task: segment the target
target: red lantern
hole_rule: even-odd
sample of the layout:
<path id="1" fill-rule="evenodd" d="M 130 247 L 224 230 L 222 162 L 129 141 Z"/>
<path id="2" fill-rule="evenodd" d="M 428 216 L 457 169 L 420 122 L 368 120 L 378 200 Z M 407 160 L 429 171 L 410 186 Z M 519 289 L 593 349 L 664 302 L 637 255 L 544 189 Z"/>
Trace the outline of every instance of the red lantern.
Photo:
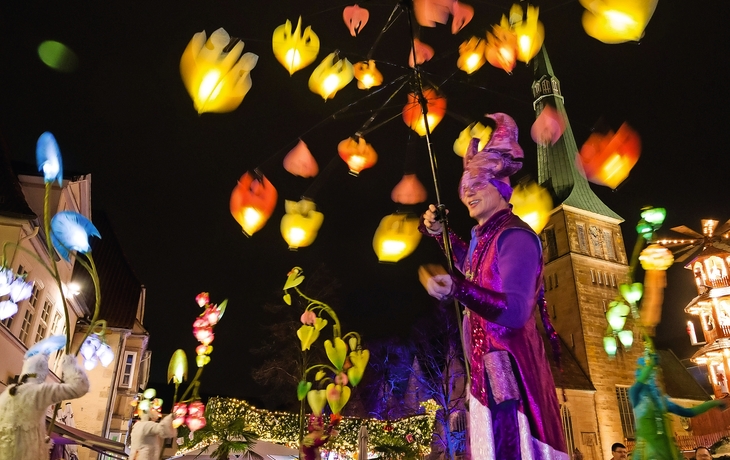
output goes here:
<path id="1" fill-rule="evenodd" d="M 274 186 L 259 171 L 252 172 L 246 172 L 239 180 L 231 195 L 230 202 L 230 211 L 234 218 L 241 226 L 245 235 L 250 236 L 263 227 L 275 208 L 278 195 Z"/>
<path id="2" fill-rule="evenodd" d="M 174 418 L 172 423 L 174 428 L 178 428 L 180 426 L 184 424 L 187 412 L 187 404 L 180 402 L 174 405 L 172 411 Z"/>
<path id="3" fill-rule="evenodd" d="M 371 145 L 365 142 L 364 138 L 360 137 L 351 137 L 340 142 L 338 146 L 338 152 L 341 158 L 347 163 L 350 170 L 350 174 L 357 177 L 361 171 L 375 165 L 377 161 L 377 154 Z"/>
<path id="4" fill-rule="evenodd" d="M 194 417 L 202 417 L 204 413 L 205 409 L 205 405 L 200 401 L 192 401 L 188 406 L 188 415 Z"/>
<path id="5" fill-rule="evenodd" d="M 208 327 L 203 328 L 194 328 L 193 333 L 196 339 L 204 345 L 209 345 L 214 339 L 214 334 L 212 328 Z"/>
<path id="6" fill-rule="evenodd" d="M 420 182 L 415 174 L 405 174 L 399 183 L 394 188 L 391 193 L 391 198 L 394 202 L 406 205 L 412 205 L 424 202 L 428 196 L 424 186 Z"/>
<path id="7" fill-rule="evenodd" d="M 202 316 L 211 326 L 216 324 L 221 316 L 220 309 L 215 306 L 210 306 L 212 307 L 207 308 Z"/>
<path id="8" fill-rule="evenodd" d="M 285 170 L 294 175 L 307 178 L 313 177 L 318 174 L 318 165 L 305 143 L 301 139 L 297 144 L 285 157 L 283 161 L 283 165 Z"/>
<path id="9" fill-rule="evenodd" d="M 503 69 L 510 74 L 516 64 L 517 56 L 517 36 L 510 28 L 507 19 L 503 16 L 501 24 L 493 26 L 493 31 L 487 34 L 486 57 L 488 62 L 495 67 Z"/>
<path id="10" fill-rule="evenodd" d="M 582 165 L 588 180 L 599 185 L 604 185 L 614 189 L 623 182 L 638 161 L 641 151 L 641 143 L 639 135 L 624 122 L 615 135 L 612 130 L 605 134 L 593 132 L 581 148 L 578 159 Z"/>
<path id="11" fill-rule="evenodd" d="M 427 116 L 429 129 L 431 133 L 442 119 L 446 111 L 446 98 L 440 95 L 435 89 L 428 88 L 423 91 L 423 95 L 427 101 Z M 408 93 L 408 101 L 403 110 L 403 119 L 406 124 L 421 136 L 426 136 L 426 129 L 421 105 L 418 100 L 418 96 L 414 93 Z"/>
<path id="12" fill-rule="evenodd" d="M 194 432 L 206 426 L 206 420 L 204 416 L 196 417 L 188 416 L 185 420 L 186 425 L 191 432 Z"/>
<path id="13" fill-rule="evenodd" d="M 565 129 L 565 123 L 562 116 L 550 105 L 546 105 L 536 119 L 531 129 L 531 135 L 533 140 L 540 145 L 554 145 L 562 135 Z"/>

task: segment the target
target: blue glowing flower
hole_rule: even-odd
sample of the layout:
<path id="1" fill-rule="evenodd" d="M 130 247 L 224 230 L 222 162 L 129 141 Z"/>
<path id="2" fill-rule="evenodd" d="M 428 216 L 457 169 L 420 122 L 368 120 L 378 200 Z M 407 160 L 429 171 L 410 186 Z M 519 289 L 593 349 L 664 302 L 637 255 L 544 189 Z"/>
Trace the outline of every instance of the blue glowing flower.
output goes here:
<path id="1" fill-rule="evenodd" d="M 94 236 L 101 238 L 100 234 L 92 222 L 85 217 L 78 213 L 70 211 L 64 211 L 56 214 L 51 221 L 51 235 L 53 245 L 58 252 L 66 261 L 70 261 L 69 256 L 69 251 L 74 251 L 86 253 L 90 250 L 89 237 Z"/>
<path id="2" fill-rule="evenodd" d="M 49 132 L 44 132 L 39 138 L 37 142 L 36 153 L 36 158 L 38 170 L 43 171 L 45 183 L 50 183 L 56 180 L 61 186 L 63 178 L 63 169 L 62 160 L 59 147 L 54 136 Z"/>
<path id="3" fill-rule="evenodd" d="M 54 335 L 49 337 L 38 342 L 30 348 L 28 350 L 25 355 L 25 358 L 28 358 L 37 354 L 49 354 L 58 350 L 62 349 L 66 344 L 66 335 Z"/>

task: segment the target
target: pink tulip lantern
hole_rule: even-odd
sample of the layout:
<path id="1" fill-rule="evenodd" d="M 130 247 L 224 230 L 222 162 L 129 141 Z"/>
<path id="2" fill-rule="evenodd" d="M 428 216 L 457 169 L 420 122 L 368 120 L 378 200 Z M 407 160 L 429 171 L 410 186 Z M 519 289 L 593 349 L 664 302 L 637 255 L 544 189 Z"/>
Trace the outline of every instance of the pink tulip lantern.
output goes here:
<path id="1" fill-rule="evenodd" d="M 531 137 L 536 143 L 543 146 L 549 145 L 554 145 L 562 135 L 565 129 L 565 122 L 562 116 L 551 105 L 546 105 L 533 124 L 531 130 Z"/>
<path id="2" fill-rule="evenodd" d="M 301 139 L 297 144 L 286 156 L 283 161 L 283 165 L 285 170 L 293 175 L 308 178 L 316 176 L 319 172 L 317 163 L 307 146 Z"/>
<path id="3" fill-rule="evenodd" d="M 426 189 L 418 179 L 416 174 L 405 174 L 399 183 L 394 188 L 391 193 L 391 198 L 394 202 L 406 205 L 412 205 L 422 203 L 426 201 L 427 195 Z"/>

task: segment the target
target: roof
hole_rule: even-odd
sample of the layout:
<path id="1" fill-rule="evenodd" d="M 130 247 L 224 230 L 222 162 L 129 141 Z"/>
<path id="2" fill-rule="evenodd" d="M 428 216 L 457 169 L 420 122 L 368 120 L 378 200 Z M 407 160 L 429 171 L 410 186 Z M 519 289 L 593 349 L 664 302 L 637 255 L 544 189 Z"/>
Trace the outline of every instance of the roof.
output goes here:
<path id="1" fill-rule="evenodd" d="M 131 330 L 134 326 L 142 289 L 142 285 L 125 257 L 111 224 L 106 214 L 100 211 L 94 211 L 92 221 L 103 238 L 91 238 L 91 250 L 99 275 L 101 295 L 101 305 L 99 317 L 107 321 L 107 326 Z M 74 265 L 72 279 L 83 286 L 88 286 L 88 289 L 82 289 L 82 299 L 90 310 L 95 303 L 95 296 L 91 277 L 83 266 L 78 263 Z"/>
<path id="2" fill-rule="evenodd" d="M 672 398 L 696 400 L 706 400 L 710 399 L 708 395 L 671 350 L 656 350 L 659 357 L 659 365 L 662 371 L 665 393 Z"/>
<path id="3" fill-rule="evenodd" d="M 51 437 L 55 444 L 77 444 L 88 448 L 102 454 L 106 454 L 109 457 L 116 459 L 125 459 L 129 456 L 126 454 L 124 444 L 101 437 L 64 424 L 56 420 L 53 427 L 53 431 Z M 50 422 L 49 417 L 46 422 Z"/>
<path id="4" fill-rule="evenodd" d="M 623 219 L 600 200 L 590 187 L 588 181 L 578 170 L 576 166 L 576 159 L 578 149 L 561 96 L 548 98 L 565 121 L 565 130 L 559 140 L 553 145 L 537 145 L 538 165 L 538 182 L 549 190 L 556 205 L 563 204 L 588 211 L 622 221 Z M 551 64 L 544 45 L 541 51 L 535 58 L 535 77 L 536 81 L 544 77 L 549 77 L 559 83 L 553 72 Z M 540 102 L 536 104 L 536 116 L 540 113 L 546 102 Z"/>
<path id="5" fill-rule="evenodd" d="M 561 360 L 562 373 L 555 362 L 550 342 L 541 323 L 538 327 L 548 359 L 556 388 L 591 391 L 595 391 L 595 388 L 578 363 L 569 346 L 560 337 L 561 354 L 560 358 Z"/>
<path id="6" fill-rule="evenodd" d="M 19 182 L 10 162 L 7 151 L 0 144 L 0 216 L 31 220 L 38 217 L 31 209 L 26 201 Z"/>

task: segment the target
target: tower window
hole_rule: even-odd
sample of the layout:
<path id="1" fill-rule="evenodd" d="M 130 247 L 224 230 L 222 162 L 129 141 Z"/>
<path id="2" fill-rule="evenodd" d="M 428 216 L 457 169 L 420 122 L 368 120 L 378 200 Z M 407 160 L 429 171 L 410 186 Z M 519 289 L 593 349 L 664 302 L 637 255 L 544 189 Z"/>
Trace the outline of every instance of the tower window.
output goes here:
<path id="1" fill-rule="evenodd" d="M 600 232 L 598 227 L 594 226 L 589 226 L 589 235 L 593 256 L 599 258 L 604 258 Z"/>
<path id="2" fill-rule="evenodd" d="M 635 426 L 634 417 L 628 394 L 629 387 L 616 386 L 616 394 L 620 417 L 621 423 L 623 429 L 624 437 L 628 439 L 633 439 L 635 436 Z"/>
<path id="3" fill-rule="evenodd" d="M 573 452 L 575 446 L 572 419 L 569 408 L 565 405 L 561 405 L 560 410 L 562 425 L 564 433 L 566 443 L 568 448 L 568 452 Z"/>
<path id="4" fill-rule="evenodd" d="M 612 232 L 608 230 L 603 230 L 603 236 L 604 244 L 606 251 L 606 255 L 609 260 L 616 260 L 616 253 L 614 245 Z"/>
<path id="5" fill-rule="evenodd" d="M 554 228 L 550 227 L 545 229 L 543 233 L 544 237 L 545 249 L 546 256 L 547 258 L 547 262 L 554 260 L 558 255 L 556 238 Z"/>
<path id="6" fill-rule="evenodd" d="M 576 225 L 579 250 L 582 253 L 588 253 L 588 248 L 585 225 L 581 223 Z"/>

